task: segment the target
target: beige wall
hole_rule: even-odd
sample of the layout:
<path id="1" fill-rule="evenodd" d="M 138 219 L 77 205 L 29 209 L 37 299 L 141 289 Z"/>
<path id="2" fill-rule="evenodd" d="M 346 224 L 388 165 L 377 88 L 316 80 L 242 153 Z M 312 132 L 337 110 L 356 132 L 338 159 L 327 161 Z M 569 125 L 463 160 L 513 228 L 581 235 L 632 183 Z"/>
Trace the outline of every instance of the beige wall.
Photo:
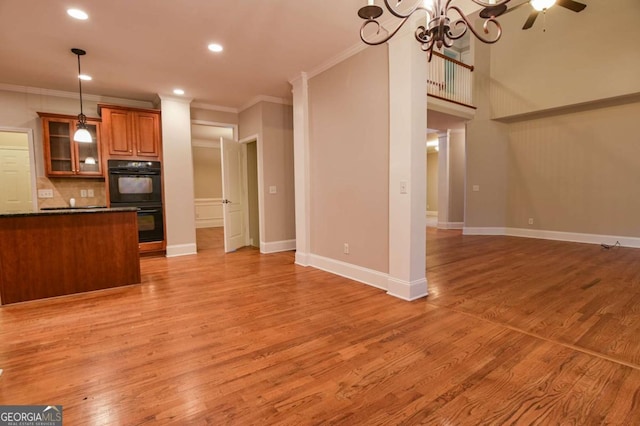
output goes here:
<path id="1" fill-rule="evenodd" d="M 291 106 L 272 103 L 262 102 L 262 129 L 261 140 L 263 144 L 263 183 L 265 229 L 262 236 L 266 242 L 291 240 L 295 238 L 295 210 L 293 144 L 293 111 Z M 278 191 L 275 195 L 264 190 L 274 185 Z"/>
<path id="2" fill-rule="evenodd" d="M 293 114 L 291 106 L 267 102 L 260 102 L 239 113 L 239 140 L 257 135 L 262 146 L 262 167 L 263 187 L 259 188 L 263 196 L 263 206 L 264 228 L 261 232 L 261 240 L 267 243 L 291 240 L 295 239 L 295 205 L 293 159 Z M 268 189 L 272 186 L 276 186 L 276 193 L 272 194 Z"/>
<path id="3" fill-rule="evenodd" d="M 640 179 L 635 160 L 640 154 L 640 148 L 633 137 L 637 132 L 635 122 L 640 115 L 640 80 L 636 77 L 640 64 L 640 52 L 635 45 L 640 36 L 640 28 L 629 22 L 631 16 L 640 16 L 640 2 L 620 0 L 614 8 L 604 2 L 590 2 L 585 12 L 574 14 L 560 9 L 547 16 L 547 32 L 543 34 L 541 18 L 532 30 L 522 31 L 506 27 L 503 39 L 492 48 L 476 44 L 477 50 L 485 53 L 476 56 L 476 97 L 478 108 L 475 119 L 467 124 L 467 196 L 466 227 L 505 227 L 537 230 L 638 237 L 640 233 L 637 219 L 640 215 L 640 203 L 636 194 Z M 623 36 L 591 30 L 600 26 L 606 17 L 613 18 L 607 8 L 625 13 L 615 18 L 621 25 L 615 24 Z M 567 29 L 561 23 L 573 18 L 575 23 Z M 502 122 L 492 121 L 491 117 L 509 117 Z M 480 192 L 472 192 L 473 184 L 480 185 Z M 514 12 L 507 18 L 519 20 Z"/>
<path id="4" fill-rule="evenodd" d="M 491 120 L 491 113 L 490 92 L 491 88 L 490 69 L 490 46 L 480 43 L 475 43 L 474 99 L 477 107 L 475 118 L 466 124 L 466 192 L 465 227 L 506 227 L 507 162 L 508 125 Z M 473 185 L 478 185 L 480 190 L 476 192 L 472 191 Z"/>
<path id="5" fill-rule="evenodd" d="M 248 137 L 258 135 L 262 132 L 262 103 L 258 103 L 242 111 L 239 115 L 239 139 L 241 140 Z"/>
<path id="6" fill-rule="evenodd" d="M 427 211 L 437 211 L 438 209 L 438 152 L 427 153 Z"/>
<path id="7" fill-rule="evenodd" d="M 464 221 L 465 174 L 465 135 L 463 131 L 451 131 L 449 135 L 449 203 L 448 216 L 449 222 L 459 223 Z"/>
<path id="8" fill-rule="evenodd" d="M 222 184 L 221 165 L 220 148 L 213 147 L 192 146 L 194 169 L 194 195 L 196 199 L 201 198 L 222 198 Z"/>
<path id="9" fill-rule="evenodd" d="M 312 254 L 342 261 L 385 273 L 388 273 L 389 243 L 389 122 L 388 55 L 387 48 L 368 48 L 309 80 L 309 118 L 310 204 L 310 242 Z M 350 243 L 350 254 L 343 254 L 343 243 Z"/>
<path id="10" fill-rule="evenodd" d="M 637 193 L 640 186 L 640 173 L 638 163 L 640 156 L 640 145 L 637 138 L 637 121 L 640 116 L 640 102 L 571 113 L 511 124 L 509 131 L 508 215 L 507 227 L 528 228 L 559 231 L 640 237 L 640 198 Z M 534 225 L 528 225 L 528 218 L 534 218 Z"/>
<path id="11" fill-rule="evenodd" d="M 525 31 L 520 30 L 531 8 L 523 7 L 499 18 L 505 32 L 500 41 L 492 46 L 491 76 L 493 84 L 491 90 L 493 117 L 498 118 L 588 102 L 640 92 L 640 79 L 637 74 L 640 69 L 640 50 L 637 46 L 640 35 L 640 26 L 637 22 L 640 15 L 640 0 L 612 0 L 608 1 L 587 1 L 588 7 L 579 14 L 556 6 L 547 12 L 546 21 L 541 14 L 532 29 Z"/>

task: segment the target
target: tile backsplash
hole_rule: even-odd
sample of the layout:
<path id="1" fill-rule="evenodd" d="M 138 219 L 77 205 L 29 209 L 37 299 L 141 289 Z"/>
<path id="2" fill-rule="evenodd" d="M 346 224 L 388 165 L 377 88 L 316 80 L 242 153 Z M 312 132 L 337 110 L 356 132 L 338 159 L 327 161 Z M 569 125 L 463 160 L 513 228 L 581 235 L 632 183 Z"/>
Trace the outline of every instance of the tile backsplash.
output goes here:
<path id="1" fill-rule="evenodd" d="M 37 189 L 51 189 L 53 192 L 53 198 L 38 198 L 38 208 L 49 207 L 68 207 L 70 203 L 69 199 L 74 198 L 76 207 L 89 206 L 105 206 L 106 202 L 105 179 L 60 178 L 37 177 Z M 93 190 L 93 197 L 81 197 L 83 190 L 90 194 Z"/>

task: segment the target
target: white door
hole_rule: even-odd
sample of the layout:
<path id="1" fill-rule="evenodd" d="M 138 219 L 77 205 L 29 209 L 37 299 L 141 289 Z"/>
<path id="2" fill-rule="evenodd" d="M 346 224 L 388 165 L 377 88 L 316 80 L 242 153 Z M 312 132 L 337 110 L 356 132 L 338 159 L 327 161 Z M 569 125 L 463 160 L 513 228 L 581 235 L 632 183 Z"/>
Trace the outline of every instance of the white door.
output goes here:
<path id="1" fill-rule="evenodd" d="M 242 184 L 243 168 L 244 163 L 243 146 L 239 143 L 231 140 L 227 140 L 221 137 L 221 157 L 223 200 L 224 242 L 225 252 L 235 251 L 236 249 L 245 245 L 245 227 Z"/>
<path id="2" fill-rule="evenodd" d="M 28 148 L 2 148 L 0 151 L 0 212 L 5 213 L 25 212 L 33 210 L 32 197 L 30 167 L 30 160 Z"/>

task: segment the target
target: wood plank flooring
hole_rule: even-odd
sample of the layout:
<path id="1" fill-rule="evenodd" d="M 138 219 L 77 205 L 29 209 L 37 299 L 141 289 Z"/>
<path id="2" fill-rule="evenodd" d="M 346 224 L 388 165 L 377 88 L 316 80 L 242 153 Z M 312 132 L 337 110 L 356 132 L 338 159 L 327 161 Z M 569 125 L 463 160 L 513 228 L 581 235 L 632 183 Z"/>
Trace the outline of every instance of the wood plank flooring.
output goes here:
<path id="1" fill-rule="evenodd" d="M 264 255 L 249 247 L 224 255 L 220 235 L 198 232 L 199 255 L 174 258 L 143 258 L 141 285 L 0 307 L 0 404 L 63 404 L 65 425 L 210 424 L 215 425 L 316 424 L 367 425 L 423 424 L 442 425 L 562 424 L 591 425 L 640 425 L 640 269 L 640 250 L 621 248 L 603 251 L 599 246 L 505 237 L 463 236 L 459 232 L 427 229 L 427 274 L 430 297 L 409 303 L 387 296 L 383 291 L 320 271 L 293 265 L 293 252 Z"/>

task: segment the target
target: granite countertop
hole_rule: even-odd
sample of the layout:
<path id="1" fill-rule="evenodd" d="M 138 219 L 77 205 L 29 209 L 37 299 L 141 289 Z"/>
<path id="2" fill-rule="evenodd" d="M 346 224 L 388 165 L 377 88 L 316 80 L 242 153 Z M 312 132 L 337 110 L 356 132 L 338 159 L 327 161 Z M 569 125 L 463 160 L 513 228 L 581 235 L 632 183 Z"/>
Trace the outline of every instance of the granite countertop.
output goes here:
<path id="1" fill-rule="evenodd" d="M 9 213 L 0 213 L 0 217 L 36 216 L 40 216 L 70 214 L 104 213 L 137 211 L 137 207 L 124 207 L 110 208 L 99 206 L 89 206 L 87 207 L 54 207 L 46 208 L 36 211 L 15 212 Z"/>

